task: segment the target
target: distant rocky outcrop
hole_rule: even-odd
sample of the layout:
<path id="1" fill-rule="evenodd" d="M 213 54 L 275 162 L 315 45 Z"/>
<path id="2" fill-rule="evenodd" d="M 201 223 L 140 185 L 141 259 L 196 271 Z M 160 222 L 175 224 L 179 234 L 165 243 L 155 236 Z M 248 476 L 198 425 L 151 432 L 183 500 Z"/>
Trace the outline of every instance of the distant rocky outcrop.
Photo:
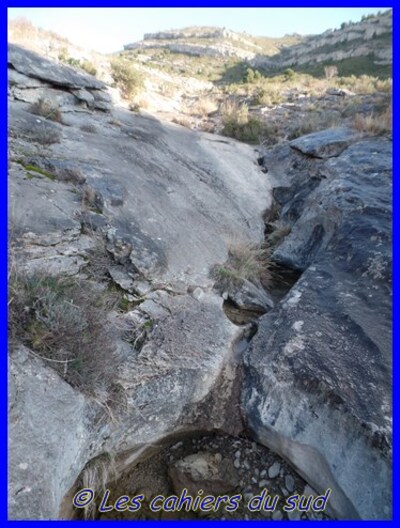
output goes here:
<path id="1" fill-rule="evenodd" d="M 245 59 L 250 59 L 255 57 L 256 53 L 262 51 L 261 47 L 253 42 L 245 35 L 222 28 L 209 28 L 194 27 L 180 30 L 173 30 L 144 34 L 144 40 L 124 45 L 125 50 L 145 49 L 149 48 L 158 49 L 160 48 L 167 49 L 174 53 L 180 53 L 195 56 L 211 56 L 216 57 L 229 56 L 233 56 Z"/>
<path id="2" fill-rule="evenodd" d="M 344 24 L 342 28 L 335 30 L 328 30 L 322 34 L 303 37 L 298 37 L 295 44 L 285 44 L 285 38 L 277 39 L 275 49 L 270 48 L 267 54 L 263 48 L 254 38 L 249 35 L 235 32 L 222 28 L 206 28 L 196 27 L 179 30 L 172 30 L 146 34 L 142 41 L 131 43 L 124 46 L 124 50 L 147 49 L 167 49 L 174 53 L 178 53 L 196 56 L 206 56 L 219 57 L 230 56 L 249 61 L 252 66 L 267 69 L 280 69 L 290 67 L 342 61 L 342 60 L 364 57 L 372 57 L 375 63 L 381 65 L 390 65 L 392 61 L 392 14 L 389 10 L 384 13 L 368 17 L 359 22 Z"/>
<path id="3" fill-rule="evenodd" d="M 252 62 L 254 66 L 263 67 L 289 67 L 330 62 L 334 63 L 346 59 L 372 56 L 374 63 L 382 65 L 390 65 L 392 61 L 392 12 L 389 10 L 381 14 L 369 17 L 357 23 L 344 24 L 341 29 L 327 31 L 319 35 L 315 35 L 304 38 L 301 43 L 285 48 L 272 58 L 264 58 L 259 55 Z"/>

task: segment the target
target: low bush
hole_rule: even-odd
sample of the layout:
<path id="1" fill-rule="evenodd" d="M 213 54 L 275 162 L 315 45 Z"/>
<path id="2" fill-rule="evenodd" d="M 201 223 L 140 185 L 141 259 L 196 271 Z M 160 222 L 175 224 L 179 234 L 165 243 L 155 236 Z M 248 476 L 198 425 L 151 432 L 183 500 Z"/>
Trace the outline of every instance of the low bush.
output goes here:
<path id="1" fill-rule="evenodd" d="M 271 224 L 271 232 L 268 236 L 268 242 L 272 248 L 274 248 L 281 244 L 283 241 L 291 232 L 292 227 L 290 223 L 281 220 L 277 220 Z"/>
<path id="2" fill-rule="evenodd" d="M 82 61 L 81 60 L 79 67 L 84 70 L 84 71 L 90 75 L 95 76 L 97 75 L 97 69 L 94 64 L 90 61 L 86 60 Z"/>
<path id="3" fill-rule="evenodd" d="M 246 123 L 243 123 L 231 121 L 225 124 L 222 133 L 223 135 L 237 139 L 237 140 L 253 144 L 261 143 L 264 134 L 264 130 L 263 123 L 260 118 L 253 116 L 255 117 L 250 117 Z"/>
<path id="4" fill-rule="evenodd" d="M 21 342 L 53 368 L 72 386 L 96 398 L 98 402 L 106 405 L 115 389 L 113 382 L 115 378 L 115 362 L 114 351 L 104 308 L 101 298 L 88 284 L 76 279 L 56 278 L 40 274 L 29 277 L 12 270 L 9 277 L 9 335 L 11 342 Z"/>
<path id="5" fill-rule="evenodd" d="M 296 76 L 296 74 L 294 70 L 290 68 L 287 68 L 284 72 L 284 76 L 286 81 L 293 80 Z"/>
<path id="6" fill-rule="evenodd" d="M 240 105 L 236 102 L 228 101 L 223 104 L 221 110 L 223 127 L 222 134 L 228 137 L 231 137 L 244 142 L 253 143 L 259 143 L 262 141 L 265 130 L 264 125 L 261 119 L 255 116 L 249 116 L 248 106 L 245 104 Z"/>
<path id="7" fill-rule="evenodd" d="M 120 90 L 123 97 L 129 99 L 138 94 L 143 87 L 144 83 L 143 79 L 143 75 L 130 64 L 130 62 L 119 58 L 115 58 L 110 62 L 111 70 L 111 75 L 116 85 Z"/>
<path id="8" fill-rule="evenodd" d="M 187 128 L 191 128 L 191 126 L 192 122 L 191 122 L 190 118 L 180 115 L 179 116 L 175 116 L 172 118 L 172 122 L 178 124 Z"/>
<path id="9" fill-rule="evenodd" d="M 255 83 L 264 77 L 262 75 L 258 70 L 254 70 L 251 68 L 247 68 L 247 69 L 243 77 L 243 82 L 248 83 Z"/>
<path id="10" fill-rule="evenodd" d="M 259 105 L 268 106 L 280 104 L 284 101 L 284 97 L 282 95 L 282 88 L 278 85 L 274 86 L 270 86 L 266 85 L 265 87 L 259 87 L 255 92 L 253 96 L 253 100 L 254 104 Z"/>

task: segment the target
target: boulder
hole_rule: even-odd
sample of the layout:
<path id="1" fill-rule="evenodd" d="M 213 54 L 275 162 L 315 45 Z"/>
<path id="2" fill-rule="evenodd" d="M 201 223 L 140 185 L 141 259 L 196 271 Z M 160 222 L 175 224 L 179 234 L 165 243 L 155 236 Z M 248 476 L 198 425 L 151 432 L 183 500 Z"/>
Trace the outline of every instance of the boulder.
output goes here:
<path id="1" fill-rule="evenodd" d="M 359 139 L 360 134 L 348 128 L 343 127 L 341 128 L 333 128 L 320 132 L 316 132 L 302 136 L 290 142 L 290 146 L 306 155 L 319 158 L 327 158 L 337 156 L 347 148 L 350 144 Z"/>
<path id="2" fill-rule="evenodd" d="M 196 497 L 200 489 L 204 491 L 204 495 L 211 495 L 215 496 L 233 493 L 237 486 L 239 479 L 232 462 L 228 459 L 223 457 L 220 453 L 200 452 L 188 456 L 176 462 L 169 470 L 169 474 L 174 491 L 179 496 L 186 487 L 189 495 Z"/>

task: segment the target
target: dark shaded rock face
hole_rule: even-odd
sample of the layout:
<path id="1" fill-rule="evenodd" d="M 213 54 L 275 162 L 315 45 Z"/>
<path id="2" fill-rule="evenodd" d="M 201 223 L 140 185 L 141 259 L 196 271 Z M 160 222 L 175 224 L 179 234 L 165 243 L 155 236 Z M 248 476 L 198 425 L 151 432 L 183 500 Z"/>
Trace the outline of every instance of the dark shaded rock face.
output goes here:
<path id="1" fill-rule="evenodd" d="M 249 427 L 261 441 L 285 456 L 318 491 L 333 488 L 329 506 L 341 518 L 389 519 L 391 513 L 391 167 L 391 142 L 381 137 L 352 143 L 340 153 L 322 161 L 297 152 L 299 141 L 289 147 L 279 147 L 264 160 L 273 176 L 285 171 L 286 183 L 277 190 L 282 217 L 294 221 L 291 232 L 275 252 L 274 257 L 281 263 L 304 271 L 300 280 L 276 309 L 259 319 L 259 330 L 245 359 L 246 378 L 243 401 Z M 333 144 L 327 132 L 311 137 L 315 150 L 324 150 L 324 143 Z"/>

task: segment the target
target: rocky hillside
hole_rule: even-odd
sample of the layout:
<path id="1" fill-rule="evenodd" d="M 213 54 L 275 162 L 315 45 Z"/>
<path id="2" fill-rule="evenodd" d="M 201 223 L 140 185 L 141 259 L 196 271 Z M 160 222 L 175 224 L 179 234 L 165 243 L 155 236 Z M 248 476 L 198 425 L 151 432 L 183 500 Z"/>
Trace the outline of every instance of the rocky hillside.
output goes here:
<path id="1" fill-rule="evenodd" d="M 318 64 L 337 64 L 341 71 L 341 75 L 353 73 L 346 68 L 352 68 L 354 74 L 366 73 L 384 71 L 386 66 L 389 72 L 392 62 L 392 11 L 388 10 L 381 14 L 368 17 L 357 23 L 343 23 L 340 29 L 327 31 L 320 35 L 316 35 L 305 38 L 299 44 L 285 48 L 270 61 L 258 56 L 253 60 L 253 64 L 259 66 L 267 68 L 271 67 L 276 68 L 294 67 L 300 69 Z"/>
<path id="2" fill-rule="evenodd" d="M 124 46 L 124 50 L 152 50 L 163 49 L 174 53 L 208 57 L 233 57 L 247 61 L 253 66 L 267 70 L 281 70 L 288 67 L 301 69 L 314 67 L 318 64 L 342 64 L 350 60 L 354 67 L 362 60 L 368 61 L 371 73 L 374 65 L 379 67 L 390 66 L 392 61 L 392 13 L 389 9 L 380 15 L 366 17 L 358 23 L 343 23 L 340 29 L 326 31 L 322 34 L 304 37 L 297 35 L 289 35 L 279 39 L 259 38 L 230 31 L 224 28 L 208 28 L 194 27 L 181 30 L 173 30 L 144 35 L 143 41 L 128 44 Z M 354 71 L 354 73 L 369 73 L 366 63 L 363 71 Z"/>
<path id="3" fill-rule="evenodd" d="M 391 133 L 370 112 L 388 93 L 369 94 L 360 99 L 337 87 L 312 101 L 314 110 L 301 106 L 298 88 L 284 105 L 265 105 L 268 119 L 276 109 L 278 143 L 250 145 L 225 136 L 195 130 L 161 119 L 160 114 L 138 113 L 112 103 L 110 86 L 86 73 L 10 43 L 8 63 L 9 187 L 9 519 L 285 519 L 390 519 L 392 510 L 391 345 Z M 281 125 L 297 112 L 326 114 L 328 109 L 350 99 L 362 126 L 355 127 L 352 119 L 310 134 L 299 129 L 291 138 Z M 183 512 L 150 508 L 154 496 L 181 496 L 184 488 L 194 495 L 238 495 L 238 508 Z M 97 510 L 106 488 L 112 490 L 112 503 L 125 494 L 144 497 L 139 511 Z M 262 492 L 278 497 L 275 510 L 251 511 L 250 501 Z M 230 124 L 232 132 L 254 130 L 254 115 L 243 117 L 243 107 Z M 300 494 L 306 503 L 324 503 L 319 511 L 285 508 L 286 501 Z M 87 503 L 78 491 L 93 487 L 94 495 Z"/>

